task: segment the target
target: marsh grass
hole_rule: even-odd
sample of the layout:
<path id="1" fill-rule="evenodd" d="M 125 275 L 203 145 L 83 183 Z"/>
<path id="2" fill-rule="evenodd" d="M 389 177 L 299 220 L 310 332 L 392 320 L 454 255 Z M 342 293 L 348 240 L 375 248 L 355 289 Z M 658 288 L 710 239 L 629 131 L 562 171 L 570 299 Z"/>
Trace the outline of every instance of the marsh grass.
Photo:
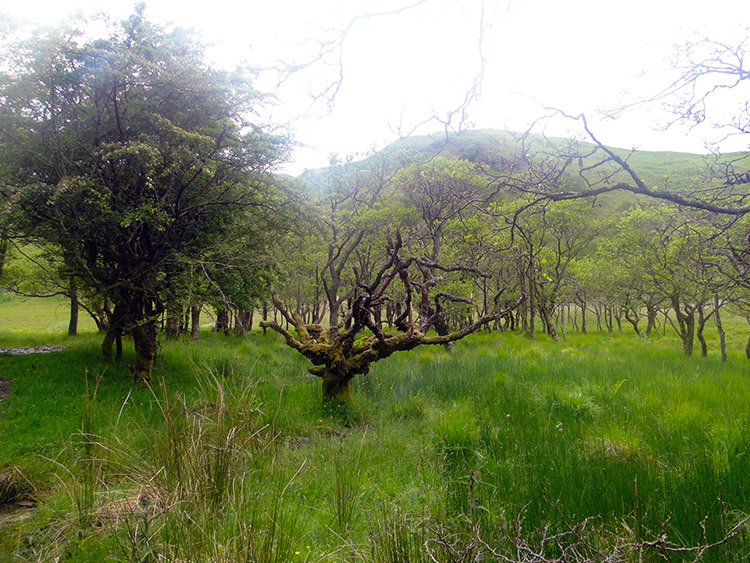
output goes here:
<path id="1" fill-rule="evenodd" d="M 93 382 L 85 376 L 83 394 L 79 398 L 80 427 L 49 462 L 59 476 L 59 491 L 70 499 L 73 518 L 54 518 L 43 526 L 45 533 L 34 543 L 23 542 L 15 548 L 20 559 L 45 560 L 59 558 L 83 560 L 106 544 L 106 551 L 117 560 L 138 561 L 175 560 L 201 560 L 209 554 L 230 561 L 289 561 L 299 510 L 290 508 L 281 488 L 277 482 L 280 476 L 258 476 L 258 462 L 271 451 L 275 438 L 257 397 L 257 382 L 250 377 L 239 378 L 203 368 L 194 370 L 194 386 L 189 393 L 172 392 L 163 382 L 158 389 L 131 389 L 111 420 L 99 411 L 112 415 L 114 405 L 102 404 L 102 390 L 108 386 L 101 376 Z M 107 419 L 108 425 L 96 422 Z"/>
<path id="2" fill-rule="evenodd" d="M 430 561 L 425 550 L 425 545 L 428 535 L 425 525 L 425 522 L 403 513 L 398 507 L 390 507 L 384 504 L 379 507 L 375 520 L 375 526 L 370 533 L 371 545 L 370 560 L 376 563 L 425 563 Z"/>
<path id="3" fill-rule="evenodd" d="M 366 428 L 362 435 L 360 446 L 353 460 L 341 447 L 333 458 L 334 493 L 333 497 L 336 519 L 336 523 L 341 531 L 347 531 L 359 506 L 362 494 L 361 457 L 367 434 Z"/>
<path id="4" fill-rule="evenodd" d="M 55 355 L 0 357 L 0 375 L 13 381 L 10 396 L 0 404 L 0 473 L 23 474 L 39 504 L 30 518 L 3 526 L 0 547 L 9 560 L 130 561 L 424 561 L 428 548 L 439 559 L 480 552 L 490 561 L 494 552 L 516 561 L 521 547 L 546 545 L 551 558 L 577 541 L 570 528 L 585 521 L 585 540 L 607 554 L 619 543 L 651 541 L 663 534 L 679 546 L 716 543 L 750 511 L 750 365 L 741 354 L 745 336 L 737 328 L 732 355 L 724 365 L 713 352 L 706 358 L 682 358 L 677 339 L 659 336 L 647 341 L 628 334 L 568 334 L 567 343 L 555 343 L 541 335 L 535 342 L 514 334 L 479 334 L 459 343 L 451 355 L 437 349 L 393 356 L 354 381 L 355 404 L 342 411 L 321 409 L 319 381 L 305 373 L 305 365 L 273 335 L 252 334 L 242 339 L 206 333 L 199 342 L 164 342 L 157 369 L 162 379 L 153 389 L 132 387 L 127 366 L 100 362 L 96 334 L 64 340 L 70 348 Z M 705 553 L 703 561 L 742 561 L 750 557 L 750 535 L 746 531 Z M 658 551 L 630 551 L 623 560 L 659 560 Z M 555 533 L 570 544 L 543 543 Z M 20 342 L 19 334 L 0 335 L 0 341 Z"/>

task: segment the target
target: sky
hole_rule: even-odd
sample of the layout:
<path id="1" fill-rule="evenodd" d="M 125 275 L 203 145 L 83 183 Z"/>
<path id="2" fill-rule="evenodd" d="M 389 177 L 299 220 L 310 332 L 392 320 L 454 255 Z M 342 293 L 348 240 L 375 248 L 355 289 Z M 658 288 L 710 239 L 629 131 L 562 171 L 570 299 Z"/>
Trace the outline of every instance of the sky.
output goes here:
<path id="1" fill-rule="evenodd" d="M 331 155 L 358 157 L 383 147 L 404 135 L 435 133 L 460 127 L 524 130 L 554 107 L 572 115 L 584 112 L 602 142 L 624 148 L 702 152 L 722 137 L 709 127 L 662 129 L 669 119 L 661 103 L 634 103 L 654 97 L 674 76 L 672 62 L 677 45 L 705 37 L 737 44 L 749 34 L 750 0 L 630 0 L 627 4 L 610 0 L 306 0 L 148 0 L 145 14 L 158 22 L 192 28 L 210 45 L 209 56 L 214 65 L 230 68 L 241 62 L 265 69 L 256 82 L 258 88 L 274 95 L 275 102 L 262 110 L 258 118 L 291 131 L 297 144 L 284 171 L 294 174 L 328 164 Z M 0 0 L 0 16 L 40 25 L 57 25 L 76 13 L 90 15 L 105 10 L 121 19 L 133 11 L 133 0 Z M 536 130 L 552 135 L 573 135 L 579 133 L 566 119 L 537 121 Z M 737 91 L 720 105 L 729 116 L 748 100 L 748 92 Z M 718 145 L 724 150 L 747 150 L 749 142 L 735 136 Z M 622 105 L 633 106 L 615 120 L 603 117 Z M 334 48 L 319 60 L 320 45 L 333 40 Z M 317 94 L 338 85 L 331 100 Z M 279 70 L 293 65 L 305 66 L 290 75 Z M 453 113 L 462 108 L 469 92 L 473 94 L 464 112 Z"/>

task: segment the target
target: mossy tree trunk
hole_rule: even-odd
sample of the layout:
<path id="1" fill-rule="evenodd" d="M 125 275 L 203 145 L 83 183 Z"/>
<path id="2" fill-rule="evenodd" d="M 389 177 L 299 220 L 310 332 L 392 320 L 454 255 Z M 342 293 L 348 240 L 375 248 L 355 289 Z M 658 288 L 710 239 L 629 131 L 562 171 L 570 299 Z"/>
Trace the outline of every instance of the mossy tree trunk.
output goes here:
<path id="1" fill-rule="evenodd" d="M 138 383 L 150 383 L 156 356 L 156 321 L 152 319 L 146 319 L 131 328 L 130 332 L 133 338 L 134 345 L 136 356 L 133 368 L 133 373 L 134 381 Z"/>
<path id="2" fill-rule="evenodd" d="M 157 345 L 157 320 L 164 311 L 163 305 L 154 292 L 142 291 L 134 291 L 130 288 L 122 288 L 112 297 L 115 304 L 108 329 L 102 344 L 102 351 L 105 359 L 112 360 L 112 345 L 116 344 L 118 361 L 122 356 L 122 349 L 121 336 L 125 331 L 132 336 L 135 350 L 135 362 L 131 367 L 135 381 L 139 383 L 150 383 L 156 357 Z"/>
<path id="3" fill-rule="evenodd" d="M 560 339 L 558 335 L 551 316 L 551 311 L 545 306 L 540 303 L 538 309 L 540 316 L 545 332 L 550 336 L 556 341 L 559 341 Z"/>
<path id="4" fill-rule="evenodd" d="M 222 307 L 223 308 L 217 308 L 216 314 L 215 329 L 214 327 L 215 332 L 223 332 L 227 337 L 230 333 L 231 328 L 230 317 L 228 310 Z"/>
<path id="5" fill-rule="evenodd" d="M 252 329 L 253 311 L 240 309 L 236 312 L 235 319 L 235 333 L 239 336 L 246 336 Z"/>
<path id="6" fill-rule="evenodd" d="M 352 399 L 351 390 L 351 381 L 354 375 L 346 373 L 337 373 L 327 370 L 322 376 L 322 395 L 323 403 L 327 405 L 339 405 L 345 403 L 350 403 Z"/>
<path id="7" fill-rule="evenodd" d="M 8 241 L 6 237 L 4 231 L 3 234 L 0 238 L 0 276 L 2 276 L 4 270 L 5 260 L 7 254 L 8 246 Z"/>

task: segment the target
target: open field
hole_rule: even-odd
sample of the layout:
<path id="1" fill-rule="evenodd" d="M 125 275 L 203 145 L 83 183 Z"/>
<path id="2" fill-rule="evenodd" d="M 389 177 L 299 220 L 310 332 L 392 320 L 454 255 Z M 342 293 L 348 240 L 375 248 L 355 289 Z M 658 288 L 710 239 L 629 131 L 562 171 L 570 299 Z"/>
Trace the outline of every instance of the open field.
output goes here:
<path id="1" fill-rule="evenodd" d="M 517 334 L 479 334 L 458 343 L 452 355 L 436 348 L 393 356 L 354 381 L 355 406 L 328 411 L 321 408 L 319 382 L 305 373 L 305 364 L 274 335 L 256 332 L 243 339 L 205 333 L 200 341 L 163 342 L 154 389 L 133 386 L 125 363 L 107 365 L 99 359 L 99 336 L 90 332 L 71 339 L 44 332 L 58 321 L 39 320 L 50 303 L 12 301 L 0 304 L 0 319 L 14 318 L 14 331 L 0 333 L 0 347 L 51 343 L 69 346 L 65 351 L 45 355 L 0 356 L 0 377 L 11 381 L 10 392 L 0 404 L 0 520 L 0 561 L 430 561 L 428 551 L 438 561 L 516 561 L 532 552 L 573 561 L 577 552 L 604 561 L 619 544 L 621 560 L 694 561 L 700 552 L 666 552 L 667 547 L 707 545 L 734 536 L 703 554 L 703 561 L 746 561 L 750 556 L 750 534 L 746 528 L 730 533 L 750 512 L 750 365 L 743 352 L 748 327 L 727 319 L 730 359 L 720 363 L 714 333 L 709 331 L 710 357 L 683 358 L 678 339 L 669 336 L 643 340 L 630 333 L 568 334 L 568 341 L 556 343 L 541 335 L 535 343 Z M 644 547 L 664 533 L 668 542 Z M 544 536 L 563 534 L 542 546 Z"/>
<path id="2" fill-rule="evenodd" d="M 67 331 L 69 318 L 69 301 L 63 297 L 45 299 L 16 297 L 3 292 L 0 296 L 0 333 L 19 333 L 26 335 L 33 333 L 40 333 L 46 335 L 62 334 Z M 82 310 L 79 317 L 79 330 L 91 332 L 96 330 L 95 322 Z"/>

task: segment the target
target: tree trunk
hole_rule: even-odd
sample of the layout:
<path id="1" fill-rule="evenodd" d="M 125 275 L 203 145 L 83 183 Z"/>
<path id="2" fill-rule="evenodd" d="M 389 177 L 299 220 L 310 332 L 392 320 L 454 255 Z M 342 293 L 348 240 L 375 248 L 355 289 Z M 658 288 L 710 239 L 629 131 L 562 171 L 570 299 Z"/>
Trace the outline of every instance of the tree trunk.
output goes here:
<path id="1" fill-rule="evenodd" d="M 550 336 L 556 341 L 559 341 L 559 337 L 552 321 L 550 313 L 547 309 L 543 307 L 539 307 L 539 311 L 542 322 L 546 332 Z"/>
<path id="2" fill-rule="evenodd" d="M 651 304 L 646 304 L 647 316 L 647 326 L 645 331 L 645 335 L 647 338 L 650 337 L 652 330 L 656 327 L 657 315 L 658 312 L 655 306 Z"/>
<path id="3" fill-rule="evenodd" d="M 450 333 L 450 326 L 448 322 L 443 313 L 442 313 L 434 320 L 433 326 L 438 334 L 442 336 L 446 335 Z M 454 348 L 454 342 L 449 342 L 443 345 L 446 352 L 451 353 Z M 435 312 L 430 310 L 430 316 Z"/>
<path id="4" fill-rule="evenodd" d="M 581 301 L 581 334 L 587 334 L 587 303 L 585 299 Z"/>
<path id="5" fill-rule="evenodd" d="M 114 358 L 113 347 L 115 340 L 117 329 L 110 324 L 110 328 L 106 332 L 101 346 L 103 358 L 107 361 L 112 361 Z"/>
<path id="6" fill-rule="evenodd" d="M 503 332 L 508 331 L 506 330 L 515 331 L 516 329 L 516 315 L 510 312 L 503 321 Z"/>
<path id="7" fill-rule="evenodd" d="M 721 361 L 726 363 L 727 357 L 725 335 L 722 322 L 720 315 L 720 308 L 721 304 L 718 293 L 714 293 L 714 306 L 715 322 L 719 335 L 720 343 Z"/>
<path id="8" fill-rule="evenodd" d="M 229 314 L 227 310 L 222 308 L 223 309 L 217 309 L 216 314 L 215 331 L 219 332 L 223 331 L 225 335 L 229 335 L 230 329 Z"/>
<path id="9" fill-rule="evenodd" d="M 694 341 L 695 325 L 695 321 L 694 314 L 690 314 L 686 316 L 685 322 L 686 330 L 685 329 L 686 334 L 683 340 L 683 351 L 685 355 L 689 357 L 692 356 L 693 350 Z"/>
<path id="10" fill-rule="evenodd" d="M 202 307 L 202 305 L 192 305 L 190 309 L 191 321 L 190 325 L 191 329 L 190 333 L 192 339 L 196 340 L 200 338 L 200 318 Z"/>
<path id="11" fill-rule="evenodd" d="M 526 300 L 519 306 L 518 311 L 518 318 L 520 322 L 518 324 L 518 329 L 522 332 L 528 332 L 528 316 L 526 311 L 529 306 L 529 301 L 531 300 Z M 521 293 L 529 295 L 526 286 L 526 276 L 521 272 L 519 277 L 520 289 Z"/>
<path id="12" fill-rule="evenodd" d="M 96 324 L 98 333 L 103 334 L 107 332 L 109 325 L 108 321 L 104 318 L 95 313 L 89 312 L 90 317 L 94 320 L 95 324 Z"/>
<path id="13" fill-rule="evenodd" d="M 113 316 L 109 301 L 109 299 L 105 298 L 101 306 L 95 305 L 89 308 L 85 306 L 85 308 L 89 315 L 94 321 L 100 334 L 105 334 L 109 329 L 111 322 Z"/>
<path id="14" fill-rule="evenodd" d="M 534 293 L 535 295 L 535 290 L 533 284 L 531 280 L 529 280 L 528 308 L 528 312 L 529 318 L 527 327 L 527 333 L 531 340 L 535 340 L 535 331 L 536 333 L 535 325 L 536 307 Z"/>
<path id="15" fill-rule="evenodd" d="M 175 299 L 170 299 L 167 304 L 166 317 L 166 327 L 165 334 L 167 339 L 172 340 L 176 340 L 179 338 L 180 330 L 180 324 L 182 316 L 182 308 Z"/>
<path id="16" fill-rule="evenodd" d="M 246 336 L 248 332 L 252 329 L 252 311 L 241 310 L 237 312 L 235 319 L 235 333 L 239 336 Z"/>
<path id="17" fill-rule="evenodd" d="M 338 298 L 338 294 L 340 282 L 333 274 L 330 284 L 327 289 L 327 296 L 329 315 L 329 333 L 332 335 L 338 332 L 338 325 L 340 314 L 340 308 L 341 304 Z"/>
<path id="18" fill-rule="evenodd" d="M 683 353 L 688 357 L 692 356 L 693 350 L 695 331 L 695 308 L 686 304 L 683 307 L 680 302 L 680 296 L 675 294 L 671 296 L 672 307 L 678 323 L 678 333 L 682 341 L 683 347 Z"/>
<path id="19" fill-rule="evenodd" d="M 0 275 L 1 277 L 4 270 L 4 265 L 8 247 L 8 243 L 7 239 L 3 236 L 0 240 Z"/>
<path id="20" fill-rule="evenodd" d="M 559 309 L 560 329 L 561 336 L 563 341 L 565 342 L 567 341 L 566 334 L 566 310 L 569 317 L 569 307 L 561 305 Z"/>
<path id="21" fill-rule="evenodd" d="M 135 383 L 150 383 L 156 356 L 156 322 L 150 319 L 148 320 L 143 319 L 135 324 L 130 330 L 133 339 L 136 356 L 133 368 L 133 375 Z"/>
<path id="22" fill-rule="evenodd" d="M 323 376 L 322 389 L 323 399 L 323 403 L 329 405 L 340 405 L 344 403 L 351 403 L 351 388 L 350 383 L 353 375 L 335 373 L 326 369 Z"/>
<path id="23" fill-rule="evenodd" d="M 101 346 L 104 359 L 107 361 L 118 361 L 122 360 L 123 351 L 122 340 L 122 332 L 121 325 L 112 323 L 106 332 Z M 115 348 L 115 352 L 113 354 L 113 344 Z"/>
<path id="24" fill-rule="evenodd" d="M 122 308 L 117 304 L 113 311 L 109 314 L 108 325 L 101 347 L 104 359 L 108 361 L 113 361 L 113 355 L 115 360 L 120 360 L 122 357 L 122 344 L 121 339 L 123 320 L 121 312 Z M 112 348 L 115 343 L 117 343 L 117 356 L 114 355 Z"/>
<path id="25" fill-rule="evenodd" d="M 264 299 L 262 306 L 262 319 L 264 322 L 268 320 L 268 304 Z M 267 327 L 265 325 L 262 327 L 263 333 L 265 336 L 267 332 Z"/>
<path id="26" fill-rule="evenodd" d="M 71 276 L 69 282 L 70 313 L 68 329 L 68 336 L 77 336 L 79 315 L 79 303 L 77 289 L 76 279 Z"/>
<path id="27" fill-rule="evenodd" d="M 480 317 L 486 315 L 488 310 L 488 285 L 487 278 L 482 278 L 482 311 Z"/>
<path id="28" fill-rule="evenodd" d="M 624 309 L 624 315 L 626 320 L 633 326 L 635 332 L 638 336 L 642 336 L 639 327 L 639 317 L 636 311 L 630 306 L 626 306 Z"/>
<path id="29" fill-rule="evenodd" d="M 703 306 L 701 305 L 698 309 L 698 321 L 697 325 L 696 334 L 701 346 L 701 357 L 707 357 L 707 343 L 703 334 L 705 324 L 711 316 L 712 313 L 706 317 L 703 312 Z"/>

